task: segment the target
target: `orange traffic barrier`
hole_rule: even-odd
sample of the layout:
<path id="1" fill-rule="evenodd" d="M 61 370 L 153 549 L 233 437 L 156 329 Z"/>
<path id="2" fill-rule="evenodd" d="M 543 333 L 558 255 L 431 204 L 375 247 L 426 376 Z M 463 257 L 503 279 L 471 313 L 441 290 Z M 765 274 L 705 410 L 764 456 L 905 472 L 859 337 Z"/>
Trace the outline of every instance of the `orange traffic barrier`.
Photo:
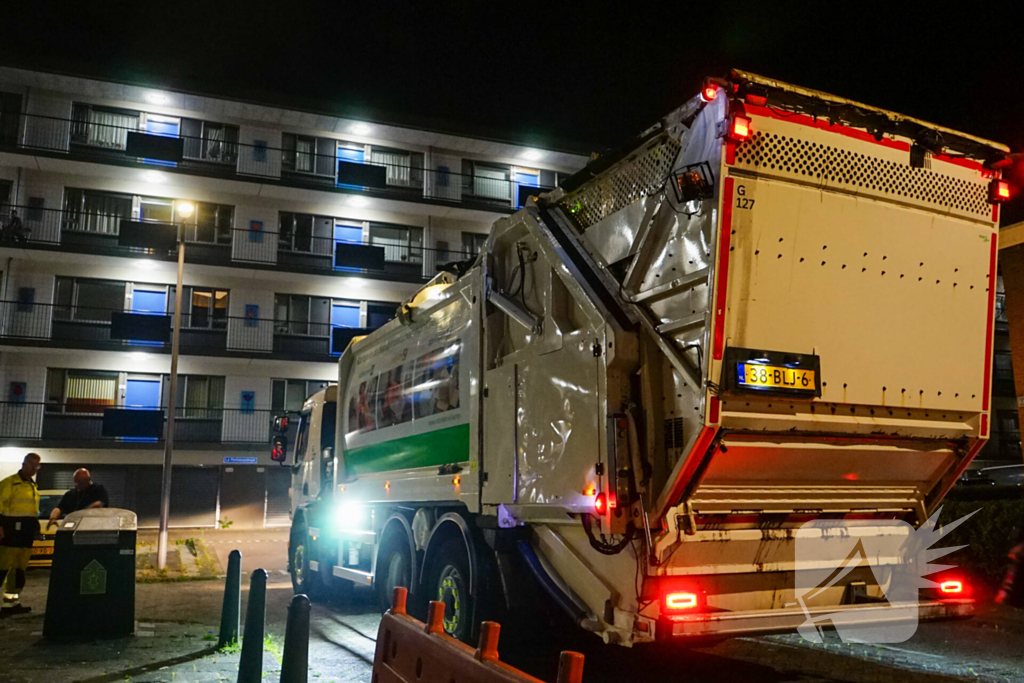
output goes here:
<path id="1" fill-rule="evenodd" d="M 500 661 L 497 648 L 501 625 L 494 622 L 483 622 L 477 650 L 443 633 L 444 603 L 430 602 L 427 624 L 423 624 L 406 613 L 407 589 L 398 586 L 393 593 L 392 607 L 383 617 L 379 627 L 373 668 L 372 683 L 540 683 L 544 682 Z M 581 653 L 563 651 L 560 657 L 557 683 L 581 683 L 584 657 Z"/>

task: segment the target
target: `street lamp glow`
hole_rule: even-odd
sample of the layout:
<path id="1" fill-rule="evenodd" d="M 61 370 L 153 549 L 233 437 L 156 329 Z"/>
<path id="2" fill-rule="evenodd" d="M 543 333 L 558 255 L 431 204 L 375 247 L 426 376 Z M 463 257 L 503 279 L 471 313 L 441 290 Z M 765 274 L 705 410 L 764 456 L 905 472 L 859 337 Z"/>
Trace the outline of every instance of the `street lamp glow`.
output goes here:
<path id="1" fill-rule="evenodd" d="M 163 94 L 157 93 L 151 93 L 146 96 L 146 100 L 152 103 L 159 104 L 163 104 L 167 102 L 169 98 Z"/>
<path id="2" fill-rule="evenodd" d="M 546 155 L 543 151 L 535 149 L 528 149 L 523 152 L 520 156 L 520 158 L 530 161 L 537 161 L 543 158 Z"/>
<path id="3" fill-rule="evenodd" d="M 358 135 L 369 135 L 373 129 L 370 126 L 364 123 L 355 123 L 349 129 L 351 133 Z"/>
<path id="4" fill-rule="evenodd" d="M 150 271 L 155 269 L 157 265 L 157 262 L 150 260 L 145 259 L 135 260 L 135 267 L 140 270 L 146 271 Z"/>
<path id="5" fill-rule="evenodd" d="M 366 198 L 358 196 L 351 196 L 347 201 L 347 205 L 358 208 L 362 208 L 368 206 L 369 202 Z"/>
<path id="6" fill-rule="evenodd" d="M 165 178 L 164 174 L 158 171 L 145 171 L 143 174 L 143 178 L 146 182 L 155 183 L 160 183 L 164 182 Z"/>
<path id="7" fill-rule="evenodd" d="M 176 209 L 179 216 L 186 219 L 190 217 L 194 213 L 195 207 L 192 203 L 188 202 L 178 202 L 176 205 Z"/>

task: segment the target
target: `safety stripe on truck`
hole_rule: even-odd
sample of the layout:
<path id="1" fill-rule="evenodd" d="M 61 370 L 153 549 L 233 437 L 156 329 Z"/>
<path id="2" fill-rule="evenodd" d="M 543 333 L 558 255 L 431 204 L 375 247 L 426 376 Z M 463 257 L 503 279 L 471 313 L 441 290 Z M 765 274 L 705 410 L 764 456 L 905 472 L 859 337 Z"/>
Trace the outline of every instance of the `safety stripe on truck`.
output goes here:
<path id="1" fill-rule="evenodd" d="M 721 227 L 719 243 L 719 263 L 716 289 L 713 356 L 714 360 L 721 360 L 723 356 L 724 340 L 724 325 L 729 263 L 734 179 L 728 176 L 724 181 Z"/>
<path id="2" fill-rule="evenodd" d="M 982 404 L 982 411 L 988 411 L 990 398 L 990 383 L 991 379 L 995 299 L 997 286 L 996 276 L 997 272 L 997 235 L 991 235 L 990 260 L 987 323 L 985 340 L 984 373 Z"/>

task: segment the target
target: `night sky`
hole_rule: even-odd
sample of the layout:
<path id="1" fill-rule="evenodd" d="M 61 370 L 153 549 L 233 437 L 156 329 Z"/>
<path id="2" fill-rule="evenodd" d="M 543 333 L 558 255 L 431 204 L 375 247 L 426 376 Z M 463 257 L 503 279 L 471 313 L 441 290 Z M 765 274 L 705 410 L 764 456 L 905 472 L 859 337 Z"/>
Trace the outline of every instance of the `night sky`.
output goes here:
<path id="1" fill-rule="evenodd" d="M 975 3 L 942 15 L 943 3 L 921 4 L 916 11 L 864 5 L 844 9 L 833 3 L 715 3 L 711 10 L 694 10 L 695 3 L 474 2 L 362 3 L 104 2 L 52 3 L 39 1 L 5 3 L 0 63 L 284 105 L 310 110 L 581 152 L 600 151 L 624 141 L 694 94 L 703 78 L 737 67 L 880 106 L 1009 144 L 1014 151 L 1023 151 L 1024 61 L 1014 17 L 995 10 L 974 11 L 974 7 L 1010 5 Z"/>

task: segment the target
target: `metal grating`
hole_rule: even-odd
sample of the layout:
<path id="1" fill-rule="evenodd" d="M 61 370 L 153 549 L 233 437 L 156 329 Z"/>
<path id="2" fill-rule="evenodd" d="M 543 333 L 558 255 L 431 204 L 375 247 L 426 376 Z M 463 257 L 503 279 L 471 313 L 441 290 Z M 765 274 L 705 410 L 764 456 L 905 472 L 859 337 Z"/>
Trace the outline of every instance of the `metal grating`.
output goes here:
<path id="1" fill-rule="evenodd" d="M 798 138 L 760 131 L 737 147 L 735 161 L 737 166 L 746 166 L 765 172 L 785 173 L 825 182 L 837 188 L 855 191 L 867 191 L 884 196 L 928 204 L 948 210 L 955 210 L 987 218 L 991 218 L 992 210 L 988 202 L 987 184 L 951 176 L 926 168 L 913 168 L 907 163 L 902 163 Z"/>
<path id="2" fill-rule="evenodd" d="M 607 216 L 660 189 L 668 178 L 681 148 L 679 140 L 662 136 L 632 156 L 624 159 L 562 200 L 559 204 L 580 230 L 585 230 Z"/>
<path id="3" fill-rule="evenodd" d="M 684 439 L 684 422 L 683 418 L 670 418 L 664 420 L 664 434 L 666 449 L 671 449 L 682 448 L 685 446 Z"/>

